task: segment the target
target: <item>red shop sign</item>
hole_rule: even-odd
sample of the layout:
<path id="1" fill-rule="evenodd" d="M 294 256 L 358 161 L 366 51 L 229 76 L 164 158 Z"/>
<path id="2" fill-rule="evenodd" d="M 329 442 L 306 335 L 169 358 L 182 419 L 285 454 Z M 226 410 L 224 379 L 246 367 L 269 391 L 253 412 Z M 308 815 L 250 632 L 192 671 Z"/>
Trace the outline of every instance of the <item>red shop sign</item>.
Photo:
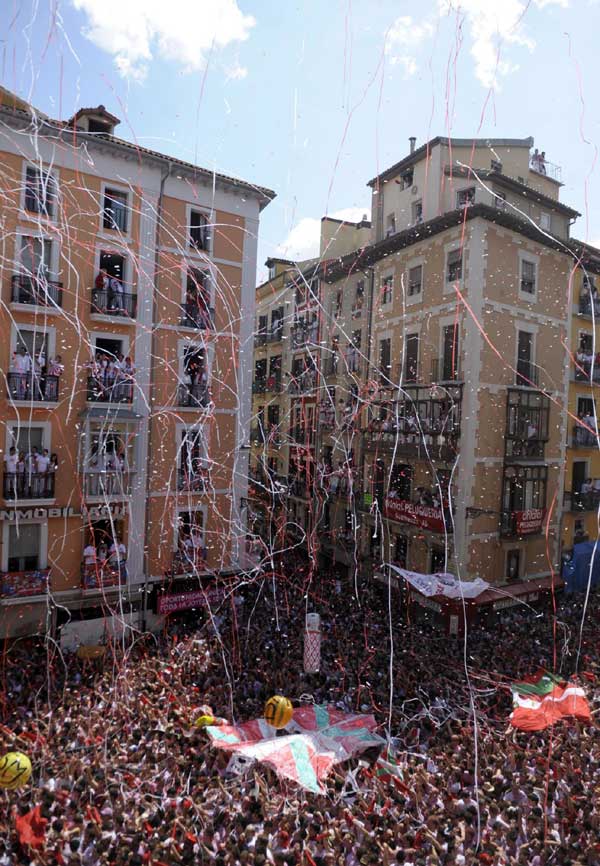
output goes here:
<path id="1" fill-rule="evenodd" d="M 541 531 L 546 514 L 546 509 L 530 509 L 523 511 L 517 511 L 513 512 L 513 518 L 515 522 L 515 530 L 518 535 L 524 535 L 536 533 Z"/>
<path id="2" fill-rule="evenodd" d="M 385 499 L 384 508 L 384 512 L 385 516 L 396 521 L 409 524 L 437 532 L 444 533 L 444 522 L 442 509 L 438 508 L 416 504 L 403 500 L 389 497 Z M 451 531 L 451 526 L 448 526 L 446 530 Z"/>

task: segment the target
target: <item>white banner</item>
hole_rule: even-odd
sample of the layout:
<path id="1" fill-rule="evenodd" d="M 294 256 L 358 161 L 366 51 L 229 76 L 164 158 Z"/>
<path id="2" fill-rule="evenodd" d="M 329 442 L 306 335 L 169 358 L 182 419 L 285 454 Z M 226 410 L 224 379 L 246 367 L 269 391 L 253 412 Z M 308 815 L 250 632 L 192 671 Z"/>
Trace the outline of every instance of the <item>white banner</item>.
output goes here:
<path id="1" fill-rule="evenodd" d="M 489 584 L 480 578 L 470 581 L 460 581 L 454 575 L 447 573 L 423 574 L 414 572 L 389 564 L 390 569 L 404 579 L 420 593 L 425 597 L 442 596 L 453 599 L 460 598 L 475 598 L 489 588 Z"/>

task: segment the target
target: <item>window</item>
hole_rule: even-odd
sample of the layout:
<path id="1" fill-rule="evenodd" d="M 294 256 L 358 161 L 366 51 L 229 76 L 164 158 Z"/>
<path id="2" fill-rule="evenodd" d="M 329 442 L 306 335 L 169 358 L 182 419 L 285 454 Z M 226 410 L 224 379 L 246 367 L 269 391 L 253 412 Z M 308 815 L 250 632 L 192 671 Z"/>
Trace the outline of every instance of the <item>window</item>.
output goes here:
<path id="1" fill-rule="evenodd" d="M 457 377 L 459 357 L 459 327 L 457 323 L 452 325 L 445 326 L 443 330 L 443 346 L 442 369 L 442 381 L 454 381 Z"/>
<path id="2" fill-rule="evenodd" d="M 20 258 L 21 270 L 24 275 L 34 280 L 43 280 L 49 278 L 51 269 L 52 247 L 52 243 L 51 239 L 28 236 L 21 236 Z"/>
<path id="3" fill-rule="evenodd" d="M 275 278 L 276 274 L 276 267 L 277 266 L 274 265 L 270 266 L 268 272 L 268 276 L 269 280 L 273 280 Z"/>
<path id="4" fill-rule="evenodd" d="M 393 285 L 394 279 L 393 275 L 389 275 L 384 277 L 382 281 L 381 302 L 382 305 L 386 305 L 392 303 L 393 291 Z"/>
<path id="5" fill-rule="evenodd" d="M 522 258 L 521 263 L 520 289 L 521 293 L 533 296 L 536 291 L 536 263 Z"/>
<path id="6" fill-rule="evenodd" d="M 267 335 L 268 325 L 268 314 L 264 314 L 258 316 L 258 325 L 257 336 L 260 338 L 265 339 Z"/>
<path id="7" fill-rule="evenodd" d="M 395 464 L 392 468 L 389 487 L 390 492 L 397 498 L 409 501 L 411 498 L 412 474 L 412 469 L 410 465 L 406 464 Z"/>
<path id="8" fill-rule="evenodd" d="M 459 249 L 455 250 L 451 250 L 447 256 L 446 279 L 447 283 L 452 283 L 456 281 L 460 281 L 462 277 L 462 251 Z"/>
<path id="9" fill-rule="evenodd" d="M 185 300 L 183 308 L 182 324 L 190 327 L 207 328 L 211 326 L 210 293 L 208 286 L 208 276 L 206 272 L 195 268 L 191 268 L 187 270 Z"/>
<path id="10" fill-rule="evenodd" d="M 12 572 L 36 570 L 40 568 L 41 524 L 26 524 L 22 523 L 18 525 L 10 525 L 8 539 L 8 571 Z"/>
<path id="11" fill-rule="evenodd" d="M 475 199 L 475 187 L 465 189 L 457 191 L 457 208 L 461 208 L 468 207 L 474 203 Z"/>
<path id="12" fill-rule="evenodd" d="M 55 180 L 50 172 L 38 169 L 29 165 L 26 170 L 25 191 L 25 210 L 48 217 L 53 217 L 56 201 L 56 185 Z"/>
<path id="13" fill-rule="evenodd" d="M 333 316 L 337 317 L 341 314 L 343 302 L 343 294 L 342 290 L 338 290 L 335 296 L 333 308 Z"/>
<path id="14" fill-rule="evenodd" d="M 413 224 L 417 224 L 423 222 L 423 209 L 422 200 L 418 200 L 413 202 L 411 206 L 412 216 L 412 220 Z"/>
<path id="15" fill-rule="evenodd" d="M 35 449 L 41 453 L 45 447 L 44 442 L 44 428 L 40 427 L 19 425 L 15 426 L 10 429 L 10 445 L 16 449 L 18 453 L 22 452 L 27 455 Z"/>
<path id="16" fill-rule="evenodd" d="M 540 227 L 546 231 L 550 231 L 551 227 L 551 214 L 542 211 L 540 217 Z"/>
<path id="17" fill-rule="evenodd" d="M 208 250 L 209 241 L 208 218 L 204 213 L 196 210 L 190 210 L 190 216 L 189 239 L 189 245 L 198 250 Z"/>
<path id="18" fill-rule="evenodd" d="M 386 238 L 396 233 L 396 223 L 395 214 L 393 213 L 387 216 L 386 223 Z"/>
<path id="19" fill-rule="evenodd" d="M 360 280 L 356 285 L 355 292 L 355 298 L 354 303 L 352 309 L 353 316 L 358 317 L 360 316 L 363 307 L 364 299 L 364 281 Z"/>
<path id="20" fill-rule="evenodd" d="M 498 192 L 494 192 L 494 204 L 496 209 L 504 211 L 507 210 L 507 199 L 505 193 Z"/>
<path id="21" fill-rule="evenodd" d="M 506 580 L 518 580 L 520 576 L 520 567 L 521 551 L 517 548 L 512 550 L 508 550 L 506 556 Z"/>
<path id="22" fill-rule="evenodd" d="M 385 338 L 380 341 L 379 348 L 379 358 L 380 380 L 382 383 L 386 383 L 390 381 L 391 371 L 391 338 Z"/>
<path id="23" fill-rule="evenodd" d="M 422 289 L 422 270 L 423 272 L 422 264 L 409 269 L 408 278 L 408 296 L 413 297 L 420 294 Z"/>
<path id="24" fill-rule="evenodd" d="M 418 370 L 419 334 L 409 334 L 406 338 L 405 354 L 404 361 L 404 378 L 405 382 L 414 382 L 417 380 Z"/>
<path id="25" fill-rule="evenodd" d="M 517 336 L 517 384 L 528 386 L 532 382 L 535 384 L 536 371 L 533 363 L 533 342 L 534 336 L 531 332 L 519 330 Z"/>
<path id="26" fill-rule="evenodd" d="M 394 564 L 401 568 L 406 568 L 408 560 L 408 540 L 406 536 L 397 536 L 396 538 L 394 552 Z"/>
<path id="27" fill-rule="evenodd" d="M 271 311 L 271 333 L 274 338 L 281 338 L 283 327 L 284 307 L 280 307 Z"/>
<path id="28" fill-rule="evenodd" d="M 446 567 L 446 552 L 444 548 L 432 547 L 430 554 L 430 573 L 435 574 L 444 572 Z"/>
<path id="29" fill-rule="evenodd" d="M 505 466 L 503 489 L 503 510 L 507 512 L 522 511 L 533 509 L 545 509 L 546 500 L 547 466 L 521 466 Z"/>
<path id="30" fill-rule="evenodd" d="M 103 218 L 103 227 L 108 229 L 120 231 L 124 233 L 128 230 L 128 197 L 126 193 L 120 191 L 107 188 L 104 195 Z"/>
<path id="31" fill-rule="evenodd" d="M 179 453 L 179 489 L 194 490 L 202 490 L 207 479 L 209 467 L 207 452 L 207 446 L 204 431 L 202 427 L 182 431 Z"/>

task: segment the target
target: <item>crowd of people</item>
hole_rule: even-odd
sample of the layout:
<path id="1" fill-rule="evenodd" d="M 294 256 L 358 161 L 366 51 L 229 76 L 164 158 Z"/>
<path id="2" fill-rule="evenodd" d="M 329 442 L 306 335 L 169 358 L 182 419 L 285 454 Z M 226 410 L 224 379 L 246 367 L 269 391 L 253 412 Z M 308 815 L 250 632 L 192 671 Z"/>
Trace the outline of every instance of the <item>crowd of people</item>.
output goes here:
<path id="1" fill-rule="evenodd" d="M 387 589 L 365 586 L 357 597 L 339 581 L 306 582 L 306 574 L 296 580 L 249 583 L 212 611 L 181 613 L 157 637 L 110 645 L 103 661 L 86 661 L 62 654 L 55 643 L 9 646 L 3 654 L 2 749 L 28 750 L 34 765 L 33 779 L 24 790 L 0 794 L 0 866 L 39 864 L 66 866 L 168 866 L 172 864 L 354 866 L 373 864 L 416 866 L 544 866 L 595 866 L 600 863 L 600 743 L 593 727 L 566 721 L 541 734 L 519 734 L 507 725 L 512 702 L 507 684 L 544 666 L 568 676 L 580 669 L 594 714 L 599 707 L 598 681 L 600 641 L 597 598 L 592 594 L 585 617 L 581 601 L 562 600 L 555 615 L 534 616 L 525 606 L 504 614 L 496 626 L 471 632 L 466 648 L 422 624 L 409 623 L 396 598 L 389 623 Z M 316 796 L 280 780 L 266 767 L 258 764 L 241 775 L 227 773 L 229 755 L 213 748 L 194 720 L 202 704 L 235 723 L 261 716 L 265 699 L 276 693 L 337 705 L 340 709 L 375 713 L 382 734 L 390 733 L 402 773 L 402 782 L 379 781 L 371 770 L 373 756 L 336 767 L 328 779 L 326 794 Z M 302 635 L 307 596 L 322 618 L 321 673 L 305 676 L 302 667 Z M 15 821 L 36 807 L 43 830 L 35 848 L 20 842 Z"/>
<path id="2" fill-rule="evenodd" d="M 48 360 L 43 349 L 33 355 L 25 345 L 21 345 L 12 353 L 9 371 L 9 390 L 14 400 L 45 400 L 54 401 L 58 399 L 58 382 L 64 371 L 63 359 L 59 354 Z"/>
<path id="3" fill-rule="evenodd" d="M 120 351 L 115 355 L 105 352 L 97 351 L 94 357 L 87 365 L 90 380 L 88 390 L 95 400 L 105 400 L 113 402 L 131 402 L 133 398 L 133 392 L 135 381 L 135 366 L 130 356 L 125 357 Z"/>
<path id="4" fill-rule="evenodd" d="M 16 498 L 20 497 L 35 498 L 43 498 L 52 493 L 54 476 L 58 468 L 58 457 L 56 453 L 49 454 L 48 449 L 42 448 L 41 450 L 34 446 L 29 451 L 19 450 L 12 445 L 4 457 L 4 482 L 3 486 L 5 498 Z"/>

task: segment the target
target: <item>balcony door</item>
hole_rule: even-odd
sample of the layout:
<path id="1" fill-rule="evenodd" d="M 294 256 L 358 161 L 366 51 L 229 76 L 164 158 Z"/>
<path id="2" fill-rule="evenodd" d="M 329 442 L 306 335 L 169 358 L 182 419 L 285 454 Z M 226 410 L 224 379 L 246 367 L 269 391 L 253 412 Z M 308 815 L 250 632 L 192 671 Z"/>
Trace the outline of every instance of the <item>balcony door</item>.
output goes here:
<path id="1" fill-rule="evenodd" d="M 52 259 L 52 243 L 51 239 L 28 236 L 21 236 L 20 259 L 21 273 L 25 276 L 34 280 L 42 280 L 50 278 Z"/>
<path id="2" fill-rule="evenodd" d="M 458 367 L 459 335 L 459 328 L 458 324 L 454 324 L 443 328 L 443 365 L 442 376 L 444 381 L 451 381 L 455 380 Z"/>
<path id="3" fill-rule="evenodd" d="M 517 384 L 528 386 L 533 379 L 533 363 L 534 343 L 533 345 L 534 336 L 531 332 L 518 330 L 517 360 Z"/>

